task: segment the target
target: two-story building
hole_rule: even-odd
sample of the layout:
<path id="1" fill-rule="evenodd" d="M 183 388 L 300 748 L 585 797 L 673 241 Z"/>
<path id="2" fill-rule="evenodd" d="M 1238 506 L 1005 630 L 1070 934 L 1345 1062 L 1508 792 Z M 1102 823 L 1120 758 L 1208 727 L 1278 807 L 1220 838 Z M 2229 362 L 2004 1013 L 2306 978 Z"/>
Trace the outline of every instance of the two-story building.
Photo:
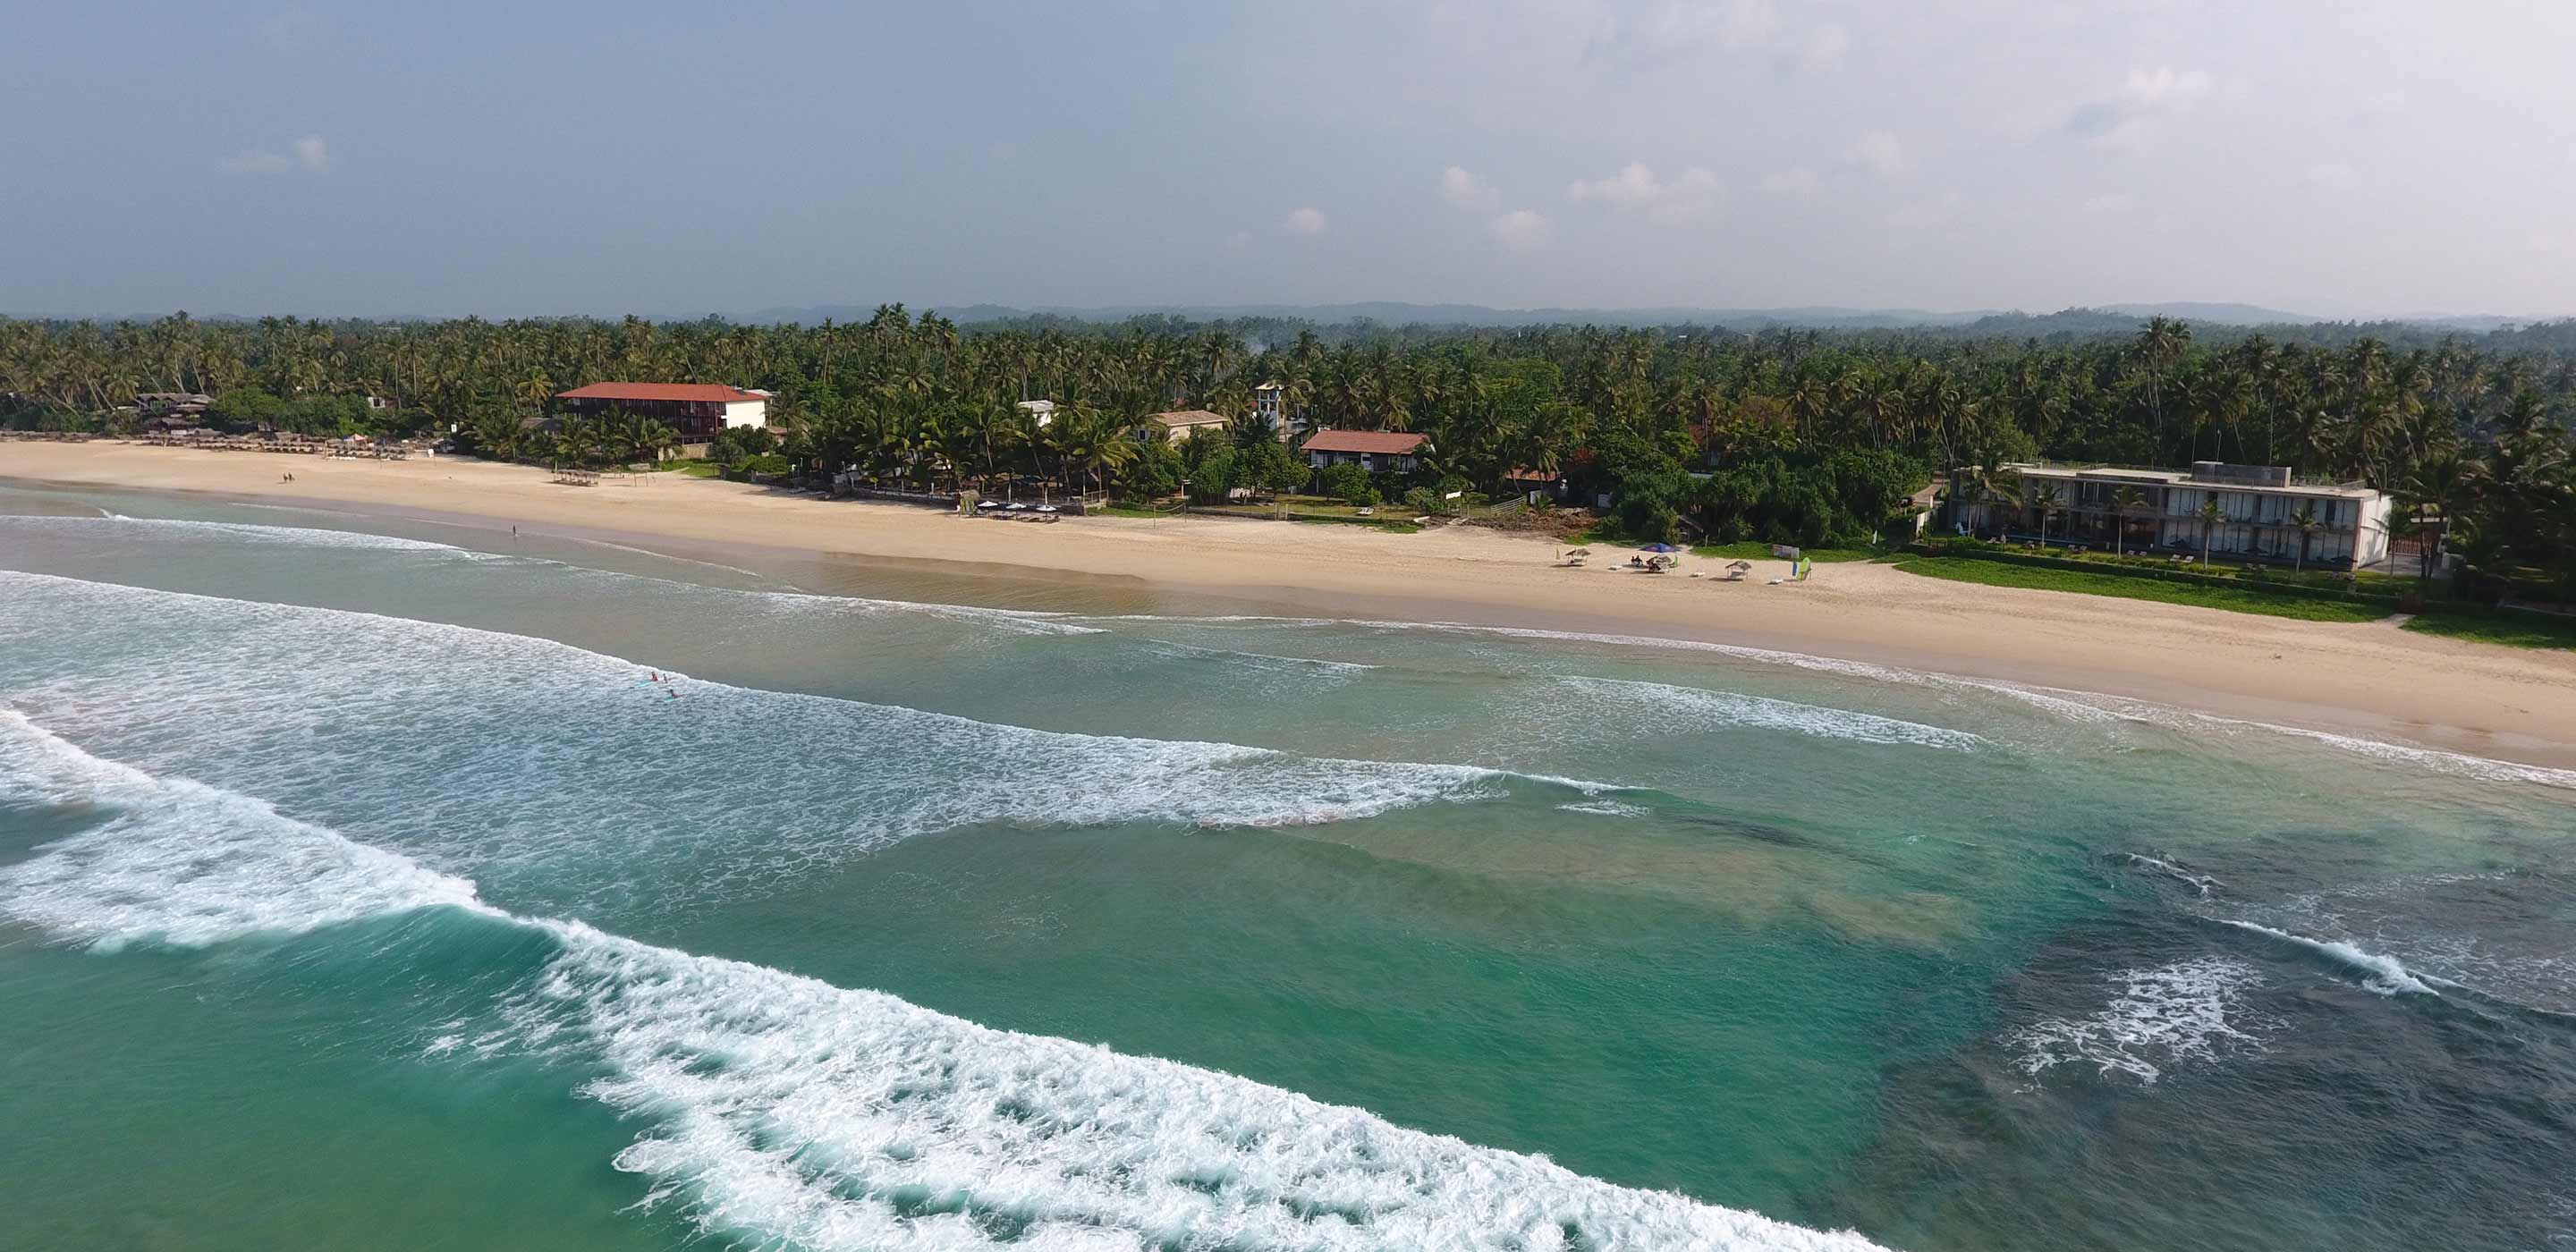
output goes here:
<path id="1" fill-rule="evenodd" d="M 2004 467 L 2021 481 L 2020 499 L 1967 502 L 1960 523 L 1973 531 L 2013 536 L 2038 536 L 2043 505 L 2049 517 L 2047 539 L 2135 551 L 2161 549 L 2196 554 L 2205 547 L 2212 558 L 2368 568 L 2386 562 L 2390 550 L 2392 506 L 2388 496 L 2363 484 L 2295 483 L 2290 468 L 2202 461 L 2187 471 L 2129 469 L 2106 466 L 2019 464 Z M 2216 501 L 2214 520 L 2205 507 Z"/>
<path id="2" fill-rule="evenodd" d="M 1322 430 L 1314 433 L 1303 445 L 1303 452 L 1311 469 L 1318 470 L 1337 464 L 1356 464 L 1371 472 L 1410 472 L 1417 467 L 1419 456 L 1430 448 L 1427 439 L 1418 433 L 1338 430 Z"/>
<path id="3" fill-rule="evenodd" d="M 659 420 L 675 428 L 684 444 L 705 443 L 716 431 L 729 427 L 766 427 L 769 393 L 720 384 L 600 382 L 561 393 L 556 397 L 561 412 L 597 417 L 613 411 Z"/>

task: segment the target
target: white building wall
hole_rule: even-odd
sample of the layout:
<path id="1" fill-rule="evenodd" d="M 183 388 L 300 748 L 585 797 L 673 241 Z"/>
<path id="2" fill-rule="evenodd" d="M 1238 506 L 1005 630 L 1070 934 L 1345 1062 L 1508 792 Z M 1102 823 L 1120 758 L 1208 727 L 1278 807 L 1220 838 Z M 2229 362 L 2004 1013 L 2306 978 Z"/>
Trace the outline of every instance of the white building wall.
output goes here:
<path id="1" fill-rule="evenodd" d="M 742 427 L 765 428 L 767 424 L 767 400 L 749 400 L 725 402 L 723 423 L 727 427 Z"/>

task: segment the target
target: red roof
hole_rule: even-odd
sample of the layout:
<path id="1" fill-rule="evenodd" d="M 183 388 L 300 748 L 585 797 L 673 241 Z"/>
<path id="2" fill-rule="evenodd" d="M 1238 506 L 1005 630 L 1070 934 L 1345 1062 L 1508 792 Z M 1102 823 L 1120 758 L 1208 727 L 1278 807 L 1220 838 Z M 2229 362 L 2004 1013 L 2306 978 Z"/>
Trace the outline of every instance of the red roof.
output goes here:
<path id="1" fill-rule="evenodd" d="M 1552 482 L 1566 477 L 1562 471 L 1544 471 L 1528 468 L 1516 468 L 1507 472 L 1504 476 L 1507 481 Z"/>
<path id="2" fill-rule="evenodd" d="M 593 399 L 617 401 L 668 401 L 714 403 L 730 403 L 762 400 L 766 397 L 725 384 L 601 382 L 561 393 L 557 399 Z"/>
<path id="3" fill-rule="evenodd" d="M 1425 442 L 1425 436 L 1409 433 L 1338 430 L 1322 430 L 1312 435 L 1303 446 L 1307 451 L 1392 455 L 1414 454 Z"/>

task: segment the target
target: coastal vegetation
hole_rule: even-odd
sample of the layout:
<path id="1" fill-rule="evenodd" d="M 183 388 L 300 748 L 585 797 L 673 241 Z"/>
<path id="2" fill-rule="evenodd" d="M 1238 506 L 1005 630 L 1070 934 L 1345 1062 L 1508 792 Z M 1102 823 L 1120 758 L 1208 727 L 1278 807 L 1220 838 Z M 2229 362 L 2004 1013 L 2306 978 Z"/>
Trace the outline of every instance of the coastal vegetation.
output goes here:
<path id="1" fill-rule="evenodd" d="M 2137 578 L 2114 573 L 2028 566 L 1956 557 L 1924 557 L 1898 563 L 1898 568 L 1917 575 L 1988 586 L 2056 591 L 2211 608 L 2312 621 L 2357 622 L 2378 620 L 2389 615 L 2386 607 L 2337 600 L 2297 597 L 2254 585 L 2237 587 Z"/>
<path id="2" fill-rule="evenodd" d="M 1585 504 L 1604 498 L 1616 534 L 1642 539 L 1859 548 L 1910 533 L 1924 487 L 1940 474 L 1951 493 L 2014 494 L 2008 462 L 2044 457 L 2159 466 L 2205 459 L 2289 465 L 2306 477 L 2364 482 L 2398 496 L 2401 528 L 2464 558 L 2458 591 L 2481 600 L 2576 597 L 2576 455 L 2568 420 L 2576 395 L 2576 322 L 2441 337 L 2404 327 L 2204 328 L 2165 319 L 1833 332 L 1783 329 L 1313 325 L 1271 317 L 1199 324 L 1152 316 L 1114 325 L 1031 319 L 970 326 L 888 305 L 863 322 L 768 326 L 575 319 L 419 322 L 161 319 L 150 323 L 0 320 L 0 424 L 53 429 L 114 429 L 141 394 L 174 390 L 215 396 L 208 419 L 227 427 L 446 437 L 481 455 L 599 460 L 659 454 L 668 436 L 640 424 L 556 416 L 554 394 L 599 379 L 720 381 L 772 390 L 777 446 L 724 448 L 724 464 L 841 469 L 934 491 L 1015 478 L 1142 502 L 1187 495 L 1205 504 L 1309 489 L 1351 504 L 1515 498 L 1534 477 Z M 1407 472 L 1311 473 L 1251 402 L 1263 382 L 1279 383 L 1290 425 L 1416 432 L 1429 440 Z M 1176 445 L 1145 429 L 1147 415 L 1188 405 L 1236 419 Z M 1040 396 L 1058 403 L 1043 425 L 1016 402 Z M 2052 503 L 2037 491 L 2023 502 L 2048 517 Z"/>

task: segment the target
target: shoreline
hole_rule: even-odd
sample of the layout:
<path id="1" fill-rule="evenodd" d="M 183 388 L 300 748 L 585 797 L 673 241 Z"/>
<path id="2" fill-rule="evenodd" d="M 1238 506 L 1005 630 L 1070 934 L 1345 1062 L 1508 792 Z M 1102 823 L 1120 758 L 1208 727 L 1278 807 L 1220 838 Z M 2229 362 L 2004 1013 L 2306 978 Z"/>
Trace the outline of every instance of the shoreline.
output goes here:
<path id="1" fill-rule="evenodd" d="M 936 595 L 1112 594 L 1183 614 L 1243 612 L 1632 637 L 1827 658 L 1966 679 L 2113 696 L 2226 717 L 2554 768 L 2576 768 L 2576 653 L 2523 650 L 2402 631 L 2387 623 L 2320 623 L 2122 599 L 1950 583 L 1875 564 L 1821 564 L 1808 584 L 1765 586 L 1785 565 L 1765 561 L 1748 583 L 1554 566 L 1548 541 L 1468 526 L 1399 535 L 1365 528 L 1232 519 L 1082 517 L 1052 527 L 998 522 L 900 504 L 826 500 L 742 484 L 653 473 L 576 489 L 551 483 L 546 470 L 453 458 L 401 462 L 343 461 L 105 443 L 70 443 L 0 442 L 0 481 L 35 487 L 110 488 L 344 512 L 356 518 L 535 533 L 713 564 L 803 585 L 861 572 L 905 571 Z"/>

